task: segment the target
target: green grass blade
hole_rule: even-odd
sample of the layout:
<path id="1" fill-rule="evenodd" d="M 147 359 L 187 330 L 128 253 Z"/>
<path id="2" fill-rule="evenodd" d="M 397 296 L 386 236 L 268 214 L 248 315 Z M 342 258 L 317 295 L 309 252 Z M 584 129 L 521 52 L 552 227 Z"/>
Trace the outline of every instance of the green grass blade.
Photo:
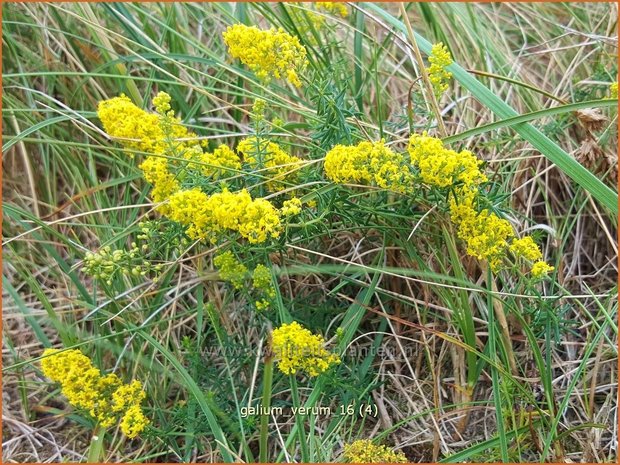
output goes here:
<path id="1" fill-rule="evenodd" d="M 522 123 L 542 118 L 566 113 L 588 108 L 592 108 L 617 107 L 618 103 L 618 99 L 605 99 L 601 100 L 597 100 L 581 102 L 554 107 L 524 114 L 477 127 L 442 139 L 447 144 L 458 141 L 490 131 L 506 127 L 510 127 Z"/>
<path id="2" fill-rule="evenodd" d="M 496 419 L 496 425 L 502 462 L 509 463 L 508 449 L 503 414 L 503 409 L 501 395 L 502 386 L 500 384 L 500 379 L 498 375 L 498 370 L 493 366 L 491 366 L 492 388 Z M 489 292 L 487 296 L 488 330 L 488 341 L 490 356 L 494 361 L 498 361 L 496 349 L 496 338 L 497 336 L 495 324 L 495 312 L 493 306 L 493 295 L 491 292 L 491 284 L 494 278 L 490 269 L 487 269 L 487 281 L 489 288 Z"/>

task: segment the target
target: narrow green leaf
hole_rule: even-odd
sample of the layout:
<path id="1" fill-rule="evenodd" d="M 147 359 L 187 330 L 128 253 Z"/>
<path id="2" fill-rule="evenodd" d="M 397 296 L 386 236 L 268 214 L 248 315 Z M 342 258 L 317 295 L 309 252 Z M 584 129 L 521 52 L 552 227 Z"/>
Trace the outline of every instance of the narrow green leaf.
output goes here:
<path id="1" fill-rule="evenodd" d="M 575 111 L 586 108 L 607 107 L 617 107 L 618 103 L 618 99 L 605 99 L 601 100 L 597 100 L 581 102 L 554 107 L 524 114 L 477 127 L 445 138 L 442 141 L 447 144 L 465 139 L 480 134 L 505 127 L 509 127 L 518 124 L 546 117 Z"/>

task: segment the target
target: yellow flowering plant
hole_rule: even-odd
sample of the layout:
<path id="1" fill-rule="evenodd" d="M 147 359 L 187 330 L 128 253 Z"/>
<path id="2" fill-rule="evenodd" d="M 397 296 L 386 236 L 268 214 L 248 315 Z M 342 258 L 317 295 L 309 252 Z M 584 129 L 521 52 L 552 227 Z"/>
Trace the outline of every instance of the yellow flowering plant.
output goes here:
<path id="1" fill-rule="evenodd" d="M 407 463 L 407 459 L 402 452 L 396 452 L 383 445 L 375 445 L 372 441 L 365 439 L 367 440 L 357 440 L 349 444 L 346 444 L 344 448 L 344 457 L 347 463 Z"/>
<path id="2" fill-rule="evenodd" d="M 272 78 L 286 78 L 289 82 L 297 87 L 302 85 L 298 74 L 303 73 L 308 63 L 306 57 L 306 50 L 301 44 L 298 38 L 287 33 L 281 28 L 277 29 L 261 30 L 254 26 L 247 26 L 240 23 L 227 28 L 223 36 L 231 56 L 239 59 L 253 71 L 260 80 L 268 81 Z"/>
<path id="3" fill-rule="evenodd" d="M 337 145 L 326 154 L 324 166 L 325 174 L 331 181 L 341 184 L 354 184 L 371 185 L 400 192 L 410 191 L 413 187 L 413 178 L 409 172 L 410 168 L 405 157 L 400 154 L 393 152 L 382 140 L 377 142 L 361 142 L 355 146 L 349 146 Z"/>
<path id="4" fill-rule="evenodd" d="M 614 209 L 616 71 L 604 7 L 595 5 L 572 16 L 575 35 L 562 30 L 570 6 L 468 6 L 466 21 L 456 5 L 330 2 L 250 3 L 7 6 L 5 160 L 5 355 L 7 432 L 59 445 L 28 455 L 23 439 L 7 442 L 7 462 L 35 459 L 99 462 L 387 463 L 569 461 L 581 456 L 613 460 L 613 442 L 576 423 L 579 418 L 608 427 L 617 399 L 613 396 L 615 343 L 616 221 Z M 50 69 L 35 65 L 34 53 L 49 42 L 54 46 L 42 56 Z"/>
<path id="5" fill-rule="evenodd" d="M 437 98 L 449 89 L 449 82 L 453 74 L 445 69 L 453 63 L 452 58 L 446 46 L 442 43 L 436 43 L 438 44 L 433 44 L 431 52 L 428 58 L 430 65 L 426 70 L 428 74 L 431 84 Z"/>
<path id="6" fill-rule="evenodd" d="M 168 94 L 161 92 L 152 100 L 157 113 L 150 113 L 139 109 L 124 96 L 101 102 L 98 114 L 104 127 L 127 148 L 137 148 L 148 154 L 140 166 L 147 181 L 153 185 L 152 196 L 160 211 L 171 219 L 187 227 L 187 233 L 190 239 L 217 242 L 225 232 L 236 232 L 253 244 L 279 238 L 281 227 L 281 212 L 269 201 L 262 198 L 253 198 L 245 188 L 247 184 L 242 169 L 254 173 L 264 179 L 268 190 L 277 191 L 295 183 L 303 161 L 299 158 L 286 153 L 275 143 L 257 136 L 243 139 L 234 150 L 226 145 L 220 145 L 212 152 L 204 151 L 196 136 L 184 127 L 171 108 L 171 100 Z M 124 137 L 133 127 L 136 131 L 134 139 L 140 138 L 140 142 Z M 238 189 L 232 192 L 229 188 Z"/>
<path id="7" fill-rule="evenodd" d="M 61 390 L 69 402 L 77 408 L 86 412 L 99 424 L 104 428 L 109 428 L 120 422 L 120 429 L 128 438 L 132 439 L 136 437 L 147 427 L 150 422 L 142 411 L 141 404 L 146 396 L 140 381 L 135 380 L 128 384 L 123 384 L 116 374 L 102 375 L 100 371 L 92 365 L 91 360 L 76 349 L 61 350 L 53 349 L 46 349 L 41 360 L 41 368 L 45 376 L 61 385 Z"/>
<path id="8" fill-rule="evenodd" d="M 302 372 L 311 377 L 317 376 L 340 362 L 338 355 L 331 353 L 324 348 L 325 342 L 321 336 L 314 334 L 295 321 L 281 326 L 273 331 L 271 344 L 273 353 L 277 361 L 278 369 L 285 374 L 292 375 Z"/>

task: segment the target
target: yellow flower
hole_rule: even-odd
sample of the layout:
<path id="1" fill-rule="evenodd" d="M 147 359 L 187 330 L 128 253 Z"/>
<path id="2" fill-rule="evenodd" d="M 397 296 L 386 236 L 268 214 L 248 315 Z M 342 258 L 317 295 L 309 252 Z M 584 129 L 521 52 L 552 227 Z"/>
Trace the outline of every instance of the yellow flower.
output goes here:
<path id="1" fill-rule="evenodd" d="M 77 350 L 60 351 L 55 349 L 46 349 L 43 354 L 44 358 L 40 361 L 44 375 L 53 381 L 61 384 L 62 392 L 71 404 L 86 411 L 103 423 L 114 422 L 114 416 L 109 412 L 110 400 L 101 395 L 100 387 L 101 375 L 98 369 L 92 366 L 90 359 Z M 112 385 L 112 381 L 121 384 L 112 374 L 103 384 Z"/>
<path id="2" fill-rule="evenodd" d="M 134 380 L 129 384 L 120 386 L 112 395 L 113 403 L 113 411 L 120 412 L 127 410 L 131 406 L 138 405 L 143 401 L 146 396 L 140 381 Z"/>
<path id="3" fill-rule="evenodd" d="M 520 257 L 530 261 L 536 261 L 542 259 L 542 253 L 539 248 L 533 240 L 531 236 L 525 236 L 524 238 L 518 239 L 513 240 L 510 246 L 510 251 L 518 258 Z"/>
<path id="4" fill-rule="evenodd" d="M 610 98 L 615 99 L 613 98 L 618 98 L 618 82 L 615 82 L 610 85 Z"/>
<path id="5" fill-rule="evenodd" d="M 352 463 L 406 463 L 408 458 L 401 452 L 396 452 L 388 448 L 384 445 L 375 445 L 369 440 L 357 440 L 350 444 L 346 444 L 344 450 L 344 457 L 347 462 Z"/>
<path id="6" fill-rule="evenodd" d="M 421 178 L 425 183 L 438 187 L 449 187 L 459 184 L 463 184 L 467 186 L 479 184 L 487 180 L 486 176 L 480 171 L 480 166 L 483 162 L 475 157 L 471 152 L 465 150 L 459 153 L 445 148 L 441 140 L 428 136 L 425 131 L 422 135 L 415 134 L 411 136 L 408 149 L 411 159 L 411 163 L 419 168 Z"/>
<path id="7" fill-rule="evenodd" d="M 246 26 L 242 24 L 236 24 L 231 26 L 223 33 L 224 41 L 229 48 L 229 52 L 234 58 L 238 58 L 246 65 L 262 80 L 267 82 L 273 77 L 279 79 L 284 77 L 298 88 L 302 85 L 298 75 L 307 66 L 306 51 L 297 38 L 285 32 L 282 28 L 265 30 L 261 30 L 253 26 Z"/>
<path id="8" fill-rule="evenodd" d="M 174 116 L 174 113 L 171 108 L 171 99 L 170 95 L 164 92 L 159 92 L 152 100 L 153 105 L 155 108 L 157 113 L 161 115 L 168 115 L 170 112 L 170 116 Z"/>
<path id="9" fill-rule="evenodd" d="M 294 375 L 299 371 L 305 372 L 308 376 L 313 377 L 327 370 L 334 365 L 340 363 L 339 357 L 335 354 L 328 352 L 324 347 L 325 342 L 322 336 L 313 334 L 296 322 L 288 324 L 284 324 L 273 331 L 272 338 L 272 350 L 278 362 L 278 368 L 285 374 L 290 374 Z"/>
<path id="10" fill-rule="evenodd" d="M 531 272 L 533 279 L 542 279 L 555 269 L 554 267 L 549 265 L 543 261 L 537 261 L 532 267 Z"/>
<path id="11" fill-rule="evenodd" d="M 248 271 L 247 267 L 238 261 L 231 251 L 227 251 L 214 258 L 214 265 L 218 268 L 220 279 L 231 282 L 236 289 L 240 289 L 243 287 L 246 275 Z"/>
<path id="12" fill-rule="evenodd" d="M 299 214 L 301 210 L 302 203 L 300 199 L 294 196 L 292 199 L 284 201 L 281 210 L 280 208 L 280 213 L 284 216 L 293 216 Z"/>
<path id="13" fill-rule="evenodd" d="M 241 163 L 238 155 L 226 145 L 221 145 L 212 152 L 214 153 L 203 153 L 200 161 L 204 164 L 201 167 L 203 175 L 217 179 L 221 177 L 229 177 L 235 174 L 235 171 L 239 171 L 241 168 Z"/>
<path id="14" fill-rule="evenodd" d="M 282 228 L 278 211 L 269 201 L 259 198 L 249 202 L 239 224 L 239 233 L 251 243 L 260 243 L 264 242 L 269 238 L 278 238 Z"/>
<path id="15" fill-rule="evenodd" d="M 432 49 L 428 59 L 431 65 L 426 70 L 437 98 L 449 88 L 448 82 L 453 74 L 446 70 L 445 68 L 453 63 L 451 56 L 446 46 L 441 43 L 437 43 L 432 46 Z"/>
<path id="16" fill-rule="evenodd" d="M 138 150 L 151 154 L 162 154 L 173 149 L 180 152 L 195 143 L 178 139 L 190 139 L 196 137 L 193 133 L 189 132 L 181 123 L 179 119 L 174 117 L 174 113 L 170 108 L 170 96 L 163 92 L 159 92 L 153 101 L 160 114 L 147 112 L 138 107 L 125 95 L 99 102 L 98 109 L 98 115 L 106 132 L 113 137 L 118 139 L 121 144 L 131 149 Z"/>
<path id="17" fill-rule="evenodd" d="M 140 422 L 133 422 L 130 429 L 123 427 L 124 419 L 121 425 L 121 429 L 128 437 L 133 438 L 147 426 L 149 422 L 143 414 L 140 405 L 145 396 L 141 383 L 135 379 L 127 386 L 114 374 L 102 375 L 98 369 L 92 366 L 91 360 L 76 349 L 62 351 L 54 349 L 46 349 L 41 360 L 41 367 L 44 375 L 53 381 L 61 384 L 61 390 L 71 404 L 78 408 L 88 412 L 103 427 L 112 427 L 118 420 L 121 415 L 140 418 Z"/>
<path id="18" fill-rule="evenodd" d="M 140 166 L 146 180 L 153 185 L 151 196 L 154 202 L 158 204 L 166 201 L 169 197 L 180 189 L 180 184 L 175 175 L 169 171 L 169 166 L 168 159 L 162 156 L 150 156 L 145 158 L 144 162 Z M 159 210 L 162 214 L 169 215 L 169 205 L 161 204 Z"/>
<path id="19" fill-rule="evenodd" d="M 207 239 L 215 243 L 219 235 L 228 230 L 238 232 L 251 243 L 260 243 L 265 241 L 269 238 L 275 238 L 279 237 L 281 230 L 280 216 L 276 208 L 268 201 L 261 198 L 253 200 L 246 190 L 232 193 L 227 190 L 209 196 L 197 188 L 187 190 L 183 190 L 171 195 L 169 202 L 170 218 L 188 227 L 187 234 L 193 239 Z"/>
<path id="20" fill-rule="evenodd" d="M 294 184 L 298 179 L 298 170 L 303 162 L 300 158 L 290 155 L 280 148 L 278 144 L 256 137 L 251 137 L 241 140 L 236 150 L 244 156 L 244 160 L 252 169 L 257 170 L 257 174 L 268 178 L 267 189 L 272 192 L 276 192 L 287 187 L 287 185 Z"/>
<path id="21" fill-rule="evenodd" d="M 348 11 L 346 7 L 343 3 L 337 2 L 317 2 L 316 5 L 317 10 L 322 10 L 330 13 L 336 15 L 338 15 L 344 18 L 348 16 Z"/>
<path id="22" fill-rule="evenodd" d="M 187 190 L 179 190 L 170 196 L 168 206 L 168 216 L 170 219 L 188 227 L 187 232 L 188 236 L 194 240 L 201 239 L 205 239 L 210 231 L 211 216 L 205 207 L 210 197 L 198 188 Z"/>
<path id="23" fill-rule="evenodd" d="M 474 208 L 476 192 L 470 189 L 461 189 L 456 191 L 456 198 L 450 198 L 450 212 L 452 221 L 457 225 L 457 236 L 466 242 L 468 254 L 482 260 L 487 260 L 492 270 L 496 271 L 500 268 L 502 260 L 506 255 L 508 246 L 508 240 L 514 236 L 514 231 L 510 223 L 486 209 L 479 212 Z"/>
<path id="24" fill-rule="evenodd" d="M 135 438 L 138 434 L 142 432 L 149 423 L 149 420 L 144 415 L 139 405 L 134 404 L 127 409 L 121 420 L 120 427 L 122 432 L 129 438 Z"/>
<path id="25" fill-rule="evenodd" d="M 324 164 L 325 175 L 332 181 L 338 183 L 353 183 L 365 185 L 375 185 L 382 188 L 389 189 L 399 192 L 406 192 L 412 186 L 412 177 L 406 165 L 403 155 L 393 152 L 382 140 L 377 142 L 364 141 L 355 146 L 349 146 L 337 145 L 327 153 Z"/>
<path id="26" fill-rule="evenodd" d="M 98 116 L 101 121 L 106 132 L 113 137 L 118 139 L 125 146 L 131 149 L 151 153 L 159 153 L 163 152 L 162 141 L 163 135 L 159 123 L 159 116 L 145 111 L 134 105 L 127 96 L 123 95 L 111 99 L 99 102 L 98 109 Z"/>

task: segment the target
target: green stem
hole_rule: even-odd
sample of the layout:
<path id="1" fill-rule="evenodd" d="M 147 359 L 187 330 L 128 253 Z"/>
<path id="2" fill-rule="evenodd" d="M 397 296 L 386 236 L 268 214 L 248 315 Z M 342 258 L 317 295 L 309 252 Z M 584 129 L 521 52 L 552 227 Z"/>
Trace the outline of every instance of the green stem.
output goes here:
<path id="1" fill-rule="evenodd" d="M 355 10 L 355 21 L 356 23 L 354 35 L 354 54 L 356 58 L 354 62 L 354 76 L 355 98 L 356 103 L 360 112 L 363 112 L 363 96 L 361 91 L 363 80 L 362 74 L 363 50 L 363 46 L 362 42 L 363 38 L 365 21 L 365 15 L 360 11 Z"/>
<path id="2" fill-rule="evenodd" d="M 490 367 L 492 378 L 493 398 L 496 416 L 497 430 L 498 435 L 502 462 L 508 463 L 509 461 L 507 441 L 502 409 L 501 390 L 500 382 L 497 369 L 493 364 Z M 490 357 L 498 363 L 500 363 L 496 353 L 496 337 L 492 287 L 493 277 L 490 267 L 487 267 L 487 285 L 489 291 L 487 295 L 488 331 L 488 340 Z"/>
<path id="3" fill-rule="evenodd" d="M 295 419 L 297 426 L 298 433 L 301 449 L 302 463 L 310 463 L 309 457 L 308 446 L 306 438 L 304 422 L 301 415 L 296 414 Z M 298 391 L 297 382 L 294 374 L 289 376 L 290 381 L 293 404 L 294 409 L 298 409 L 301 405 Z"/>
<path id="4" fill-rule="evenodd" d="M 270 351 L 270 348 L 267 348 L 268 352 L 265 358 L 264 365 L 262 403 L 262 407 L 267 409 L 263 411 L 269 412 L 271 403 L 273 371 L 273 357 Z M 262 414 L 260 421 L 259 456 L 259 463 L 267 463 L 268 449 L 268 436 L 269 414 Z"/>
<path id="5" fill-rule="evenodd" d="M 467 69 L 468 72 L 481 76 L 487 77 L 508 82 L 531 90 L 541 94 L 547 97 L 563 104 L 567 105 L 569 102 L 546 91 L 535 86 L 522 81 L 520 81 L 503 76 L 491 73 L 478 70 Z"/>
<path id="6" fill-rule="evenodd" d="M 103 462 L 103 448 L 106 429 L 98 424 L 97 425 L 94 430 L 88 452 L 87 461 L 89 463 L 99 463 Z"/>

